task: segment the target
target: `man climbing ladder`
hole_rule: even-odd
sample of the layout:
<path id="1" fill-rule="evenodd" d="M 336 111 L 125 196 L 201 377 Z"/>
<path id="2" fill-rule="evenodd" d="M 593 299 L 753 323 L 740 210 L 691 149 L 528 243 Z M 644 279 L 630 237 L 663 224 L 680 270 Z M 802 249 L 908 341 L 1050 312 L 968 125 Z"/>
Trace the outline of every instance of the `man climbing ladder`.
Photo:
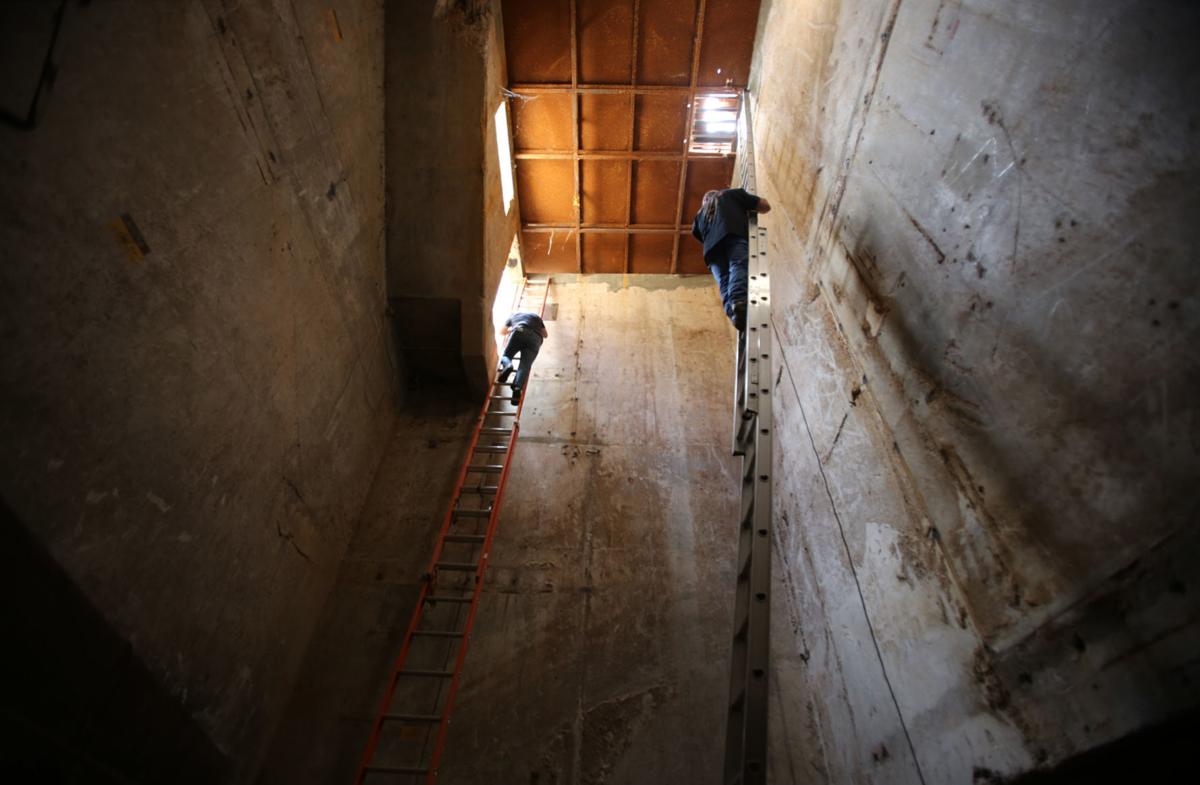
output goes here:
<path id="1" fill-rule="evenodd" d="M 704 195 L 700 209 L 693 220 L 692 235 L 702 243 L 705 261 L 717 282 L 725 312 L 739 332 L 745 331 L 747 310 L 747 270 L 749 262 L 749 238 L 748 212 L 767 213 L 772 208 L 767 200 L 741 187 L 707 191 Z"/>
<path id="2" fill-rule="evenodd" d="M 542 278 L 524 281 L 511 322 L 541 325 L 540 333 L 520 327 L 513 328 L 502 370 L 512 370 L 512 358 L 517 356 L 517 382 L 510 386 L 506 377 L 493 383 L 480 413 L 428 566 L 420 585 L 415 607 L 389 679 L 354 781 L 355 785 L 436 783 L 447 739 L 450 719 L 458 690 L 520 428 L 521 394 L 529 378 L 530 368 L 546 332 L 540 315 L 544 312 L 550 279 Z M 503 394 L 503 387 L 513 387 L 511 395 Z"/>
<path id="3" fill-rule="evenodd" d="M 513 372 L 513 361 L 519 353 L 521 362 L 516 372 L 516 378 L 512 385 L 512 395 L 511 402 L 515 405 L 519 404 L 522 391 L 525 387 L 543 340 L 548 337 L 548 332 L 542 319 L 538 314 L 518 311 L 507 319 L 502 329 L 502 335 L 508 336 L 508 340 L 500 360 L 498 380 L 501 384 L 506 383 Z"/>

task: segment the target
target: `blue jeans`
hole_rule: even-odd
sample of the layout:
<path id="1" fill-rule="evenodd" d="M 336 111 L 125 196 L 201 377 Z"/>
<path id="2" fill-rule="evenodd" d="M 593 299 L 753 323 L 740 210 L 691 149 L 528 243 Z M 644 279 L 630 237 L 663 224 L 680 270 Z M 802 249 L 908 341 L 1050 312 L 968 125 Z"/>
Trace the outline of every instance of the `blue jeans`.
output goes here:
<path id="1" fill-rule="evenodd" d="M 510 335 L 500 360 L 500 370 L 499 377 L 501 381 L 505 381 L 512 372 L 512 361 L 519 354 L 521 359 L 513 386 L 516 390 L 523 390 L 530 375 L 533 363 L 536 358 L 543 340 L 541 336 L 531 330 L 521 329 L 514 329 Z"/>
<path id="2" fill-rule="evenodd" d="M 740 303 L 745 305 L 747 297 L 748 243 L 746 238 L 733 235 L 728 235 L 706 255 L 706 261 L 719 287 L 725 312 L 732 320 L 734 313 L 734 305 Z"/>

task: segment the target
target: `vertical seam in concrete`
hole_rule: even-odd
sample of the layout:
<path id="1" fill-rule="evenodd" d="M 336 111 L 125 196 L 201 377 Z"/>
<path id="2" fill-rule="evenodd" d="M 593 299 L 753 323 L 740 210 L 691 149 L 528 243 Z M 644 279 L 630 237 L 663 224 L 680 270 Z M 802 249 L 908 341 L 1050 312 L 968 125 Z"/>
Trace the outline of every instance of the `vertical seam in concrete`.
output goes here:
<path id="1" fill-rule="evenodd" d="M 570 782 L 574 785 L 580 785 L 582 781 L 583 736 L 585 720 L 584 697 L 587 683 L 589 658 L 581 657 L 574 732 L 572 736 L 573 745 Z M 584 591 L 580 636 L 580 646 L 584 645 L 590 624 L 593 550 L 592 543 L 592 527 L 586 510 L 581 507 L 583 534 L 581 545 L 585 593 Z M 578 393 L 581 368 L 580 356 L 582 350 L 585 301 L 581 301 L 576 333 L 575 358 L 575 386 Z M 579 406 L 577 400 L 572 425 L 573 434 L 577 429 Z M 590 484 L 591 475 L 590 464 L 586 480 Z M 587 498 L 589 494 L 581 494 L 579 498 Z"/>
<path id="2" fill-rule="evenodd" d="M 827 197 L 817 224 L 817 232 L 832 201 L 832 213 L 836 219 L 845 190 L 851 164 L 856 155 L 863 136 L 886 58 L 902 0 L 895 0 L 883 26 L 881 36 L 882 42 L 878 61 L 875 66 L 870 88 L 864 95 L 863 90 L 858 91 L 863 100 L 855 102 L 862 105 L 857 134 L 854 134 L 854 117 L 852 116 L 845 141 L 842 146 L 843 155 L 838 158 L 841 168 L 835 181 L 832 191 Z M 848 150 L 851 135 L 854 135 L 853 150 Z M 834 233 L 834 227 L 830 226 L 831 238 Z"/>
<path id="3" fill-rule="evenodd" d="M 849 569 L 854 581 L 857 595 L 864 614 L 864 617 L 888 692 L 895 709 L 920 782 L 924 785 L 925 780 L 913 742 L 887 671 L 866 604 L 862 589 L 840 515 L 838 511 L 820 455 L 812 435 L 812 431 L 785 354 L 781 352 L 780 359 L 783 367 L 787 372 L 787 376 L 800 412 L 805 428 L 830 505 L 847 558 Z M 772 330 L 775 334 L 776 345 L 783 346 L 782 337 L 772 319 Z"/>

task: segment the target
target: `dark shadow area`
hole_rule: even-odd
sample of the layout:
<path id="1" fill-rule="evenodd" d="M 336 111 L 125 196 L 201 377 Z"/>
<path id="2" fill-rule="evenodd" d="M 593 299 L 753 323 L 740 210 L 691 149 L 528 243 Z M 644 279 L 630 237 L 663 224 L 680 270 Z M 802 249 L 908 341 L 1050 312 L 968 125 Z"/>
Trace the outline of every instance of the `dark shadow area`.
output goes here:
<path id="1" fill-rule="evenodd" d="M 389 301 L 389 312 L 396 337 L 396 343 L 404 369 L 408 388 L 418 390 L 443 387 L 460 391 L 459 396 L 466 397 L 467 379 L 462 359 L 462 325 L 461 300 L 456 298 L 410 297 L 391 297 Z"/>
<path id="2" fill-rule="evenodd" d="M 1102 785 L 1106 783 L 1181 783 L 1194 780 L 1195 774 L 1195 750 L 1196 732 L 1200 724 L 1200 710 L 1192 710 L 1163 723 L 1139 731 L 1071 758 L 1052 769 L 1034 772 L 1009 781 L 1009 785 Z M 988 778 L 988 774 L 977 769 L 975 779 L 977 783 L 1001 782 Z"/>
<path id="3" fill-rule="evenodd" d="M 112 783 L 218 783 L 228 780 L 229 763 L 176 698 L 158 683 L 122 638 L 104 620 L 39 542 L 35 541 L 6 502 L 0 501 L 0 619 L 3 625 L 3 699 L 0 703 L 0 782 L 105 785 Z"/>

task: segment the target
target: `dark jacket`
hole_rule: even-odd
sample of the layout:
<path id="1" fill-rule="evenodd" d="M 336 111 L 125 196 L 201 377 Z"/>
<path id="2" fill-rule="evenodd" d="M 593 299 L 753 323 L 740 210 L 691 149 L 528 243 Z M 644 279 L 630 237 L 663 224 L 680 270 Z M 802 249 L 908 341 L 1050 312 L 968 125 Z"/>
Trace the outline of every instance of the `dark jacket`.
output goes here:
<path id="1" fill-rule="evenodd" d="M 526 338 L 531 339 L 536 345 L 540 346 L 543 339 L 541 334 L 545 329 L 544 321 L 537 314 L 526 312 L 516 312 L 506 319 L 505 325 L 516 331 L 524 333 Z"/>
<path id="2" fill-rule="evenodd" d="M 748 239 L 748 221 L 747 212 L 758 208 L 759 197 L 741 188 L 724 189 L 719 194 L 716 208 L 711 218 L 707 218 L 701 209 L 693 220 L 692 235 L 702 243 L 706 261 L 710 252 L 727 236 L 732 235 Z"/>

